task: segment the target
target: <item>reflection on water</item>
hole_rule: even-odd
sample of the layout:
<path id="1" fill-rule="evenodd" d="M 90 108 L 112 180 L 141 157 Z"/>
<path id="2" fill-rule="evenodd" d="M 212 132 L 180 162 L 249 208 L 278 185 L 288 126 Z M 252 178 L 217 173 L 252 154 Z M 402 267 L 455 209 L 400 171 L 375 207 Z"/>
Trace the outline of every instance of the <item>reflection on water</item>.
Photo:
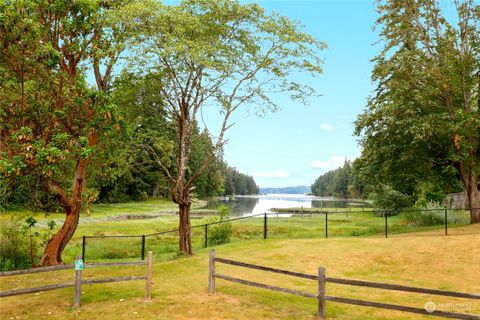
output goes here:
<path id="1" fill-rule="evenodd" d="M 237 196 L 233 199 L 225 198 L 217 198 L 209 201 L 207 208 L 211 209 L 215 209 L 222 205 L 226 205 L 230 210 L 232 216 L 240 216 L 258 214 L 268 212 L 273 208 L 297 208 L 301 207 L 308 208 L 335 207 L 339 208 L 354 207 L 365 207 L 369 205 L 365 202 L 361 201 L 343 201 L 335 198 L 319 197 L 303 195 L 279 194 L 270 194 L 266 195 Z"/>

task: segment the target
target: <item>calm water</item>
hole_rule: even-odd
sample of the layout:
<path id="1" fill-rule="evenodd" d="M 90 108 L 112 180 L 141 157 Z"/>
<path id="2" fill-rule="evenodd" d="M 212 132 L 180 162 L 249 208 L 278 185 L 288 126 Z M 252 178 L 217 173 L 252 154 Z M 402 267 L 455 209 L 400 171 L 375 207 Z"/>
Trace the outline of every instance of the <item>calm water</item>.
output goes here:
<path id="1" fill-rule="evenodd" d="M 268 194 L 266 195 L 242 196 L 237 196 L 233 199 L 225 198 L 219 198 L 210 200 L 208 204 L 207 208 L 212 209 L 216 209 L 221 205 L 225 205 L 229 207 L 232 216 L 241 216 L 264 213 L 269 211 L 272 208 L 291 208 L 300 207 L 309 208 L 332 207 L 344 208 L 349 207 L 360 207 L 367 206 L 367 203 L 359 201 L 343 201 L 338 199 L 303 195 L 281 194 Z"/>

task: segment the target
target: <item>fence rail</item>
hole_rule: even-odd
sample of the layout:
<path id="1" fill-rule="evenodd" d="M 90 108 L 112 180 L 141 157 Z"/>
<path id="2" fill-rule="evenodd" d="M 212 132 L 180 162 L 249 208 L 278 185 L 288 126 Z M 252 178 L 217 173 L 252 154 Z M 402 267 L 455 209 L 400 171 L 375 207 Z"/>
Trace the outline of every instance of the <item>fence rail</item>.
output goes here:
<path id="1" fill-rule="evenodd" d="M 77 257 L 76 264 L 72 264 L 46 267 L 12 271 L 0 273 L 0 277 L 11 276 L 15 276 L 28 274 L 65 270 L 71 269 L 75 267 L 75 281 L 71 282 L 36 287 L 30 288 L 16 289 L 5 291 L 0 291 L 0 298 L 27 294 L 64 288 L 71 287 L 75 287 L 74 296 L 74 307 L 80 307 L 81 285 L 84 284 L 96 284 L 138 280 L 146 280 L 145 300 L 151 300 L 152 275 L 153 253 L 149 250 L 147 261 L 110 262 L 106 263 L 89 263 L 84 265 L 87 268 L 99 267 L 126 266 L 132 266 L 147 265 L 147 269 L 146 276 L 127 276 L 88 280 L 82 280 L 81 276 L 83 267 L 83 261 L 80 255 Z M 79 262 L 82 267 L 75 265 Z"/>
<path id="2" fill-rule="evenodd" d="M 480 294 L 465 293 L 407 286 L 366 281 L 326 277 L 326 271 L 324 267 L 319 267 L 317 275 L 312 275 L 246 263 L 223 258 L 215 257 L 215 250 L 210 250 L 208 287 L 209 293 L 214 293 L 216 288 L 215 281 L 216 278 L 232 282 L 264 289 L 310 298 L 318 299 L 318 320 L 326 320 L 325 301 L 328 301 L 352 305 L 369 307 L 392 310 L 425 315 L 441 317 L 445 318 L 471 320 L 480 320 L 480 316 L 468 314 L 418 308 L 406 306 L 354 299 L 326 295 L 325 284 L 327 282 L 346 285 L 374 288 L 414 293 L 419 293 L 440 296 L 445 296 L 469 299 L 480 300 Z M 318 281 L 318 290 L 316 294 L 275 286 L 265 284 L 237 278 L 222 274 L 216 272 L 216 268 L 215 263 L 220 263 L 252 269 L 282 274 L 299 278 L 314 280 Z"/>

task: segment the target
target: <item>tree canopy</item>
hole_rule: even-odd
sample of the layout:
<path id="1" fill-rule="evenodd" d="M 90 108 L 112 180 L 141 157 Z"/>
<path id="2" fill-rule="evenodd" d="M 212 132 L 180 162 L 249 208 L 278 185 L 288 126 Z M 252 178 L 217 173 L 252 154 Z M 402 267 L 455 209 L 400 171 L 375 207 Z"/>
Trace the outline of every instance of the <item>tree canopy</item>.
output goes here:
<path id="1" fill-rule="evenodd" d="M 360 143 L 363 148 L 362 155 L 358 162 L 358 168 L 364 177 L 375 183 L 382 180 L 398 191 L 411 194 L 419 190 L 423 181 L 444 181 L 440 185 L 445 191 L 455 189 L 456 181 L 460 181 L 468 197 L 471 210 L 471 222 L 480 222 L 480 201 L 478 190 L 480 164 L 480 85 L 480 6 L 473 1 L 457 1 L 453 4 L 456 15 L 453 20 L 446 17 L 439 2 L 434 0 L 410 1 L 380 1 L 378 7 L 381 16 L 377 23 L 384 46 L 382 52 L 373 60 L 375 64 L 372 77 L 377 85 L 374 95 L 369 99 L 367 110 L 356 121 L 356 133 L 360 138 Z"/>
<path id="2" fill-rule="evenodd" d="M 62 262 L 61 253 L 72 236 L 78 223 L 87 168 L 95 153 L 111 135 L 121 130 L 121 122 L 115 112 L 115 106 L 109 99 L 108 90 L 112 69 L 124 47 L 120 24 L 109 18 L 110 11 L 121 7 L 122 1 L 110 4 L 94 0 L 74 2 L 68 1 L 42 1 L 21 0 L 19 1 L 1 1 L 0 30 L 0 100 L 1 105 L 0 118 L 0 172 L 5 192 L 28 179 L 57 197 L 66 214 L 65 223 L 47 244 L 41 264 L 57 264 Z M 87 68 L 95 74 L 96 87 L 89 85 L 86 80 Z"/>
<path id="3" fill-rule="evenodd" d="M 170 192 L 173 201 L 179 205 L 180 251 L 191 255 L 190 224 L 189 214 L 192 201 L 191 194 L 194 184 L 215 158 L 220 155 L 226 142 L 225 133 L 233 125 L 230 121 L 231 115 L 242 106 L 256 106 L 259 113 L 277 109 L 277 104 L 272 98 L 273 93 L 281 92 L 303 103 L 316 91 L 308 85 L 297 81 L 291 76 L 295 72 L 302 72 L 314 76 L 321 73 L 319 52 L 325 45 L 301 30 L 296 22 L 277 14 L 267 14 L 258 4 L 242 4 L 237 1 L 227 0 L 214 1 L 186 0 L 171 6 L 152 2 L 149 13 L 132 26 L 138 33 L 135 48 L 137 53 L 132 65 L 140 74 L 151 73 L 158 74 L 159 89 L 162 95 L 165 114 L 175 132 L 175 161 L 166 165 L 163 153 L 155 155 L 162 160 L 158 162 L 171 184 Z M 206 108 L 219 111 L 223 116 L 218 133 L 204 132 L 212 135 L 211 152 L 195 170 L 189 163 L 192 157 L 198 114 Z"/>

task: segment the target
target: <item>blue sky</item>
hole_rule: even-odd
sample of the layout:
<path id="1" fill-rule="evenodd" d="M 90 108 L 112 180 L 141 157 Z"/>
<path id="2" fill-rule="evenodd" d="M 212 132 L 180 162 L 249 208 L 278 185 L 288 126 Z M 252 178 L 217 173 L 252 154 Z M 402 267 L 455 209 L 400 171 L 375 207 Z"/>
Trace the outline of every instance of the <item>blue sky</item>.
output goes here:
<path id="1" fill-rule="evenodd" d="M 281 99 L 280 110 L 260 118 L 247 110 L 239 110 L 232 119 L 235 124 L 227 133 L 228 143 L 225 148 L 224 157 L 229 164 L 242 172 L 253 176 L 260 187 L 277 187 L 303 185 L 309 185 L 321 174 L 342 165 L 345 158 L 354 159 L 361 153 L 353 134 L 353 124 L 358 114 L 362 112 L 373 89 L 370 77 L 372 66 L 370 60 L 380 51 L 380 46 L 375 44 L 378 40 L 378 33 L 372 30 L 377 16 L 374 4 L 370 1 L 257 1 L 260 5 L 269 11 L 274 11 L 301 22 L 305 30 L 328 45 L 328 49 L 322 51 L 321 55 L 325 62 L 323 75 L 315 79 L 303 78 L 323 96 L 309 100 L 311 105 L 307 106 L 289 101 L 287 97 Z"/>
<path id="2" fill-rule="evenodd" d="M 378 40 L 377 31 L 372 31 L 377 15 L 373 1 L 344 1 L 340 0 L 332 1 L 315 0 L 303 1 L 270 0 L 257 2 L 269 12 L 275 11 L 299 22 L 304 26 L 303 30 L 309 33 L 321 41 L 327 43 L 328 48 L 319 53 L 324 61 L 322 76 L 313 79 L 305 77 L 301 79 L 316 89 L 322 96 L 310 99 L 310 104 L 306 106 L 291 101 L 286 97 L 278 97 L 279 111 L 267 114 L 261 118 L 256 116 L 253 109 L 238 109 L 231 119 L 235 124 L 225 135 L 229 141 L 224 150 L 224 158 L 230 166 L 236 167 L 239 171 L 253 176 L 260 187 L 278 187 L 304 185 L 311 185 L 318 176 L 343 164 L 345 158 L 352 160 L 361 154 L 353 133 L 353 123 L 358 115 L 365 107 L 368 96 L 373 92 L 373 86 L 369 78 L 373 66 L 369 61 L 379 53 L 380 46 L 375 44 Z M 219 116 L 217 111 L 204 109 L 203 114 L 206 125 L 215 137 Z M 166 1 L 167 4 L 175 4 L 179 1 Z M 89 81 L 94 83 L 93 77 L 90 73 Z"/>

